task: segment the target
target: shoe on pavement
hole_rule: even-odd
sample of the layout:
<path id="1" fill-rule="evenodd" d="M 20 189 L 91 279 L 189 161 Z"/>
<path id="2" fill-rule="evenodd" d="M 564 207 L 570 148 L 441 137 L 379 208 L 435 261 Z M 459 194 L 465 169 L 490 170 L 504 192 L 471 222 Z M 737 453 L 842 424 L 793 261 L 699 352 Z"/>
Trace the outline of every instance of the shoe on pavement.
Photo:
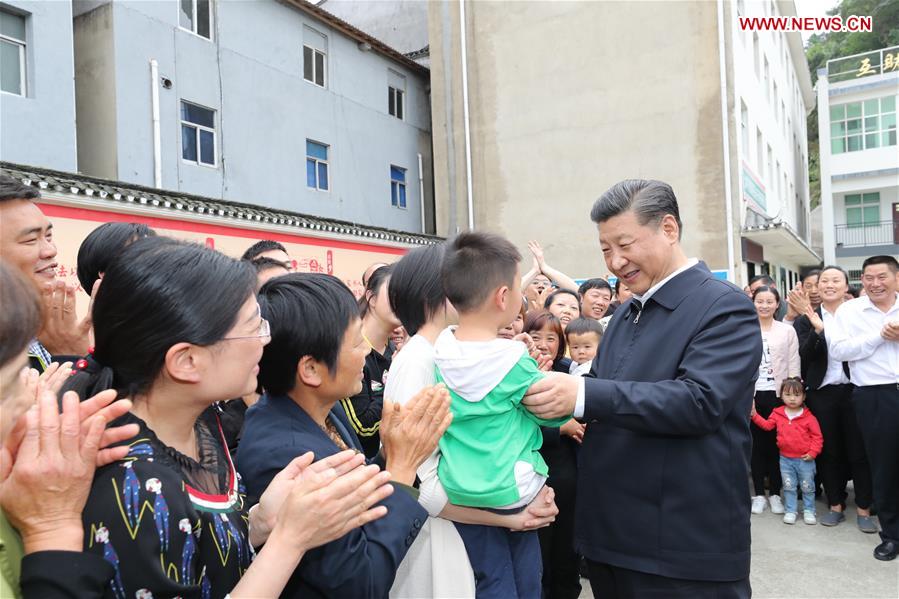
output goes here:
<path id="1" fill-rule="evenodd" d="M 769 498 L 770 507 L 772 513 L 777 514 L 784 514 L 785 510 L 781 497 L 778 495 L 771 495 Z"/>
<path id="2" fill-rule="evenodd" d="M 857 519 L 857 523 L 858 527 L 862 532 L 870 534 L 877 533 L 878 529 L 877 524 L 873 516 L 863 516 L 859 515 Z"/>
<path id="3" fill-rule="evenodd" d="M 794 525 L 797 519 L 797 514 L 793 512 L 789 512 L 784 514 L 783 519 L 784 524 Z"/>
<path id="4" fill-rule="evenodd" d="M 803 516 L 804 523 L 808 525 L 813 525 L 817 524 L 817 519 L 815 513 L 811 511 L 805 510 Z"/>
<path id="5" fill-rule="evenodd" d="M 899 553 L 899 542 L 888 540 L 877 546 L 874 550 L 874 557 L 881 561 L 889 561 L 895 559 Z"/>
<path id="6" fill-rule="evenodd" d="M 767 504 L 766 498 L 760 495 L 752 498 L 751 513 L 756 514 L 760 514 L 764 511 Z"/>
<path id="7" fill-rule="evenodd" d="M 846 519 L 844 512 L 838 512 L 831 510 L 820 519 L 820 523 L 821 525 L 830 527 L 835 526 L 842 522 Z M 861 527 L 861 524 L 858 525 Z"/>

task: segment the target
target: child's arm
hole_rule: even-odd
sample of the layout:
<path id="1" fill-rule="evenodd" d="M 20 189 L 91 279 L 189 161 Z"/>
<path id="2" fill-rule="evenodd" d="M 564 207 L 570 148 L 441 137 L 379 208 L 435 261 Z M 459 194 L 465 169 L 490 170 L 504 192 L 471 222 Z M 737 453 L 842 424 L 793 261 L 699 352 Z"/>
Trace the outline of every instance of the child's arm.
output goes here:
<path id="1" fill-rule="evenodd" d="M 808 453 L 803 458 L 804 460 L 809 461 L 814 460 L 822 451 L 824 442 L 818 421 L 813 415 L 811 415 L 808 424 L 810 443 L 810 447 Z"/>
<path id="2" fill-rule="evenodd" d="M 751 418 L 753 423 L 760 428 L 766 431 L 770 431 L 776 429 L 776 422 L 773 417 L 773 415 L 767 419 L 764 418 L 756 412 L 754 412 Z"/>

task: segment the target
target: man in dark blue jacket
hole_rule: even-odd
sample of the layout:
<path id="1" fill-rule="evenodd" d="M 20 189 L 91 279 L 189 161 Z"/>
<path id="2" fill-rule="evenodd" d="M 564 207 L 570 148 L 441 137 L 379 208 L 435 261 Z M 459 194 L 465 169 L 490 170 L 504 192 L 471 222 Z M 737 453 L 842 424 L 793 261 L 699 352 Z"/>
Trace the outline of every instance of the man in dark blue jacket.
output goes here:
<path id="1" fill-rule="evenodd" d="M 359 392 L 364 361 L 370 347 L 364 340 L 355 300 L 344 284 L 330 275 L 295 273 L 275 278 L 262 287 L 259 298 L 262 315 L 270 322 L 272 340 L 264 349 L 259 379 L 266 391 L 260 401 L 248 410 L 238 456 L 240 471 L 249 495 L 259 497 L 277 473 L 296 457 L 312 450 L 316 461 L 345 449 L 362 450 L 338 401 Z M 427 518 L 427 511 L 417 503 L 417 490 L 412 488 L 417 467 L 431 454 L 450 419 L 448 394 L 443 390 L 444 400 L 411 401 L 407 407 L 416 414 L 388 418 L 394 425 L 381 427 L 387 466 L 391 474 L 395 492 L 381 503 L 388 508 L 387 516 L 353 530 L 338 539 L 306 553 L 283 592 L 282 597 L 332 597 L 370 599 L 387 598 L 399 566 Z M 414 416 L 427 425 L 414 426 Z M 410 420 L 395 425 L 400 418 Z"/>
<path id="2" fill-rule="evenodd" d="M 761 334 L 752 302 L 735 285 L 715 279 L 704 263 L 688 259 L 679 245 L 682 228 L 676 197 L 668 184 L 649 180 L 624 180 L 607 191 L 594 205 L 590 218 L 598 224 L 600 243 L 608 267 L 635 295 L 613 315 L 588 379 L 553 373 L 532 386 L 524 402 L 535 414 L 545 417 L 572 414 L 589 422 L 580 453 L 577 507 L 577 544 L 588 561 L 592 589 L 600 597 L 746 597 L 750 596 L 749 458 L 751 442 L 748 417 L 761 356 Z"/>

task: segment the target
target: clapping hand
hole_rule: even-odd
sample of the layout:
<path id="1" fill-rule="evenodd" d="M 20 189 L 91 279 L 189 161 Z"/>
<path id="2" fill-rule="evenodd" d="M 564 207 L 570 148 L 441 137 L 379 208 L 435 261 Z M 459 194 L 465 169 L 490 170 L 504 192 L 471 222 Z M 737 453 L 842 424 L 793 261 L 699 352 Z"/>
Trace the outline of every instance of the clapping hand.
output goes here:
<path id="1" fill-rule="evenodd" d="M 788 305 L 790 309 L 790 315 L 794 318 L 798 317 L 799 315 L 806 314 L 807 310 L 810 305 L 808 296 L 801 284 L 798 283 L 793 289 L 788 292 L 787 299 Z"/>
<path id="2" fill-rule="evenodd" d="M 39 340 L 51 354 L 85 356 L 89 351 L 92 325 L 92 305 L 87 314 L 79 323 L 76 312 L 76 287 L 62 281 L 46 284 L 41 297 L 44 308 L 44 315 L 43 327 L 38 336 Z M 99 287 L 100 279 L 94 285 L 93 293 Z"/>

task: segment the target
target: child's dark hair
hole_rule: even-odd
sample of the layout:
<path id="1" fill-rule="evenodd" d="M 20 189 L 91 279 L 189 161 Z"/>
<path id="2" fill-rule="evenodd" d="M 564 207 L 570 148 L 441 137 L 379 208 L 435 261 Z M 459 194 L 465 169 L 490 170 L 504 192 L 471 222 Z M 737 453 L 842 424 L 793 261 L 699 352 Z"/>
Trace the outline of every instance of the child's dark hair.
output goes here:
<path id="1" fill-rule="evenodd" d="M 782 381 L 780 392 L 781 398 L 786 391 L 792 391 L 792 392 L 804 395 L 805 393 L 805 386 L 800 377 L 787 377 Z"/>
<path id="2" fill-rule="evenodd" d="M 598 321 L 592 318 L 578 317 L 569 323 L 565 331 L 566 337 L 575 334 L 580 335 L 594 333 L 601 339 L 603 335 L 603 330 Z"/>
<path id="3" fill-rule="evenodd" d="M 274 240 L 260 240 L 249 247 L 244 253 L 241 258 L 241 260 L 252 261 L 257 258 L 263 253 L 275 250 L 279 250 L 288 253 L 284 245 Z"/>
<path id="4" fill-rule="evenodd" d="M 512 243 L 503 237 L 495 234 L 482 232 L 466 232 L 458 235 L 448 243 L 442 267 L 442 274 L 444 293 L 459 313 L 472 311 L 481 305 L 497 287 L 513 285 L 521 255 Z"/>
<path id="5" fill-rule="evenodd" d="M 283 395 L 294 388 L 298 363 L 304 355 L 324 363 L 333 375 L 336 369 L 338 357 L 345 333 L 350 324 L 360 316 L 354 296 L 342 281 L 330 275 L 315 273 L 292 273 L 269 280 L 260 290 L 259 299 L 262 316 L 270 322 L 272 340 L 265 347 L 260 363 L 259 382 L 266 391 L 275 395 Z"/>
<path id="6" fill-rule="evenodd" d="M 523 332 L 527 333 L 540 330 L 547 326 L 556 334 L 559 340 L 559 347 L 557 353 L 553 358 L 554 364 L 564 357 L 567 346 L 565 336 L 561 322 L 556 316 L 545 310 L 539 311 L 535 310 L 527 313 L 524 322 Z"/>
<path id="7" fill-rule="evenodd" d="M 428 320 L 445 307 L 446 301 L 441 279 L 441 267 L 444 255 L 444 246 L 440 244 L 417 248 L 411 251 L 395 264 L 390 279 L 388 291 L 391 308 L 410 336 L 414 335 Z"/>
<path id="8" fill-rule="evenodd" d="M 87 294 L 91 293 L 94 283 L 107 269 L 111 261 L 118 257 L 123 249 L 135 241 L 142 238 L 156 235 L 155 231 L 145 224 L 141 223 L 107 222 L 94 229 L 83 241 L 79 248 L 77 256 L 77 276 L 83 289 Z"/>
<path id="9" fill-rule="evenodd" d="M 364 292 L 357 302 L 358 312 L 361 318 L 365 318 L 370 309 L 371 298 L 376 297 L 380 292 L 381 287 L 390 279 L 393 271 L 393 263 L 380 267 L 372 273 L 367 282 Z"/>
<path id="10" fill-rule="evenodd" d="M 765 292 L 772 293 L 774 296 L 778 305 L 780 302 L 780 294 L 776 287 L 767 285 L 763 285 L 756 288 L 752 295 L 753 302 L 758 294 Z"/>
<path id="11" fill-rule="evenodd" d="M 93 303 L 94 351 L 87 368 L 78 370 L 64 386 L 65 390 L 75 390 L 83 400 L 107 388 L 115 388 L 122 398 L 148 391 L 163 368 L 167 351 L 175 344 L 184 342 L 207 347 L 221 340 L 235 324 L 240 310 L 254 292 L 256 277 L 251 266 L 206 247 L 165 237 L 146 237 L 128 245 L 108 267 Z"/>
<path id="12" fill-rule="evenodd" d="M 551 293 L 546 299 L 544 303 L 544 308 L 547 309 L 551 306 L 555 299 L 561 295 L 567 294 L 572 296 L 575 300 L 578 306 L 579 311 L 580 309 L 580 299 L 578 294 L 568 289 L 558 289 Z"/>

